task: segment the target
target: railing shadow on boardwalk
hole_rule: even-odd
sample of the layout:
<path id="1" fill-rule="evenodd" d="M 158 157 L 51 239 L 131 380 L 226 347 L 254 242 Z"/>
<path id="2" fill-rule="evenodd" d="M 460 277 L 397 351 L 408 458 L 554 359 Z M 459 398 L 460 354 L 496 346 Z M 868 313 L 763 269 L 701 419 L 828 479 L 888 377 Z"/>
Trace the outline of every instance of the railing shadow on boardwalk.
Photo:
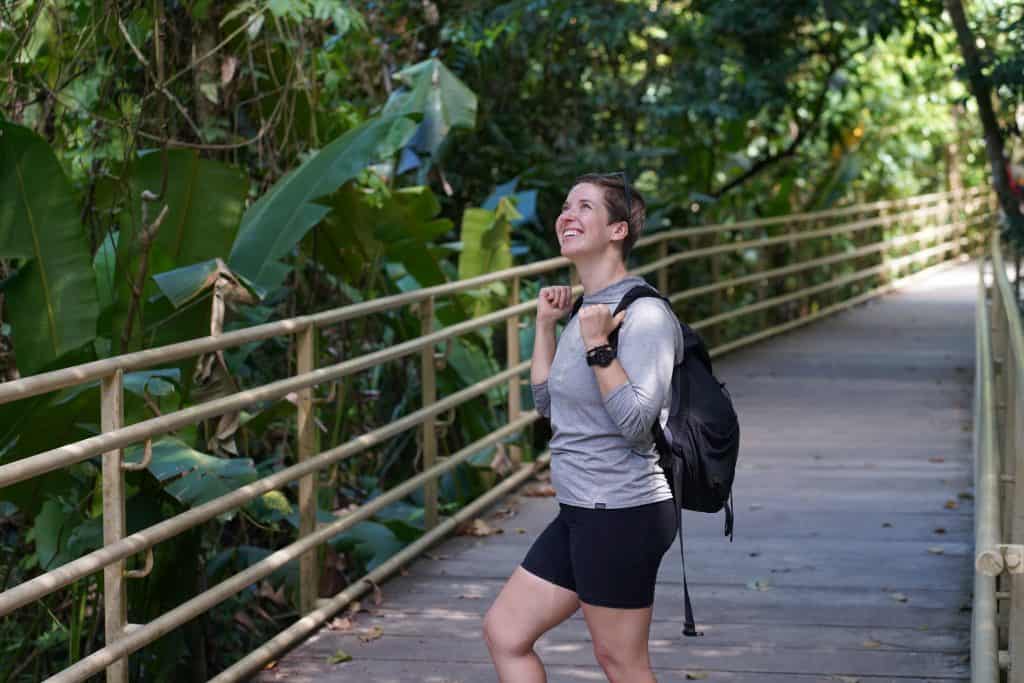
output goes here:
<path id="1" fill-rule="evenodd" d="M 969 263 L 927 277 L 897 293 L 720 359 L 715 370 L 731 387 L 745 430 L 736 488 L 737 530 L 734 544 L 722 539 L 721 516 L 686 514 L 688 573 L 703 639 L 682 638 L 681 575 L 677 548 L 667 553 L 659 577 L 651 639 L 652 660 L 660 681 L 693 679 L 771 683 L 810 681 L 967 681 L 972 573 L 971 419 L 977 267 Z M 496 680 L 480 636 L 482 615 L 529 546 L 557 510 L 552 498 L 527 495 L 545 489 L 543 482 L 529 484 L 480 515 L 502 533 L 484 537 L 460 536 L 441 544 L 381 588 L 380 602 L 367 598 L 260 675 L 258 681 L 373 681 L 387 683 Z M 552 681 L 605 680 L 594 659 L 585 623 L 579 613 L 538 642 Z"/>

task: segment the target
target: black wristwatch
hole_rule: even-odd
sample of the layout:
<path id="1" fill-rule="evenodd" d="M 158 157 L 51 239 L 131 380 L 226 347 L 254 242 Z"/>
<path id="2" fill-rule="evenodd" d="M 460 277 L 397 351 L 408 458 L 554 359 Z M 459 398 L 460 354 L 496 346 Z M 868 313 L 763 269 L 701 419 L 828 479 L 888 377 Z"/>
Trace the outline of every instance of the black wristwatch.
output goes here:
<path id="1" fill-rule="evenodd" d="M 586 359 L 588 366 L 592 366 L 596 365 L 602 367 L 608 367 L 616 357 L 616 352 L 614 347 L 610 344 L 605 344 L 589 349 L 586 353 Z"/>

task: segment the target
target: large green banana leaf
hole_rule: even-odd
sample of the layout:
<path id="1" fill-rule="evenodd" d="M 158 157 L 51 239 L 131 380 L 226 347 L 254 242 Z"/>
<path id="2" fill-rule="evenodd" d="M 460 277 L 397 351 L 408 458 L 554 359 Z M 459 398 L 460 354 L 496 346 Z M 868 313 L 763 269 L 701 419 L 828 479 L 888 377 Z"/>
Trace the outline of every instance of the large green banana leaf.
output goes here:
<path id="1" fill-rule="evenodd" d="M 459 278 L 465 279 L 509 268 L 513 265 L 511 253 L 511 223 L 521 217 L 510 199 L 505 197 L 499 200 L 495 209 L 469 208 L 464 212 L 461 231 L 462 245 L 458 266 Z M 479 297 L 474 308 L 474 316 L 481 316 L 499 307 L 494 297 L 505 296 L 506 290 L 503 283 L 494 283 L 485 290 L 490 294 Z"/>
<path id="2" fill-rule="evenodd" d="M 127 184 L 120 186 L 121 192 L 127 192 L 121 215 L 121 230 L 117 243 L 117 274 L 114 279 L 114 306 L 110 333 L 115 343 L 119 344 L 129 316 L 132 294 L 129 282 L 134 281 L 141 268 L 143 255 L 139 241 L 142 231 L 155 220 L 164 205 L 169 209 L 147 254 L 143 294 L 134 312 L 129 348 L 142 344 L 142 330 L 160 321 L 147 314 L 151 298 L 158 292 L 153 276 L 176 268 L 219 257 L 226 258 L 237 235 L 248 189 L 248 179 L 240 169 L 213 160 L 201 159 L 193 150 L 173 150 L 148 154 L 135 161 L 125 174 Z M 162 198 L 149 204 L 144 222 L 142 214 L 142 192 L 160 193 L 166 163 L 167 190 Z M 165 313 L 166 305 L 152 309 L 158 316 Z"/>
<path id="3" fill-rule="evenodd" d="M 494 211 L 481 208 L 469 208 L 464 211 L 461 231 L 462 247 L 459 260 L 459 279 L 466 279 L 499 270 L 510 268 L 512 264 L 510 245 L 510 227 L 513 220 L 518 219 L 520 215 L 512 203 L 506 198 L 501 198 Z"/>
<path id="4" fill-rule="evenodd" d="M 61 356 L 95 339 L 98 308 L 97 288 L 88 245 L 71 185 L 47 143 L 29 129 L 0 121 L 0 258 L 17 259 L 21 267 L 4 289 L 19 372 L 28 376 L 54 364 Z"/>
<path id="5" fill-rule="evenodd" d="M 328 213 L 329 207 L 313 202 L 330 194 L 355 177 L 372 162 L 389 157 L 405 145 L 415 128 L 414 122 L 402 115 L 394 115 L 374 119 L 357 127 L 330 143 L 319 152 L 281 179 L 245 212 L 239 233 L 230 253 L 228 264 L 232 270 L 248 280 L 261 296 L 281 283 L 289 269 L 278 260 L 288 254 L 312 227 Z"/>

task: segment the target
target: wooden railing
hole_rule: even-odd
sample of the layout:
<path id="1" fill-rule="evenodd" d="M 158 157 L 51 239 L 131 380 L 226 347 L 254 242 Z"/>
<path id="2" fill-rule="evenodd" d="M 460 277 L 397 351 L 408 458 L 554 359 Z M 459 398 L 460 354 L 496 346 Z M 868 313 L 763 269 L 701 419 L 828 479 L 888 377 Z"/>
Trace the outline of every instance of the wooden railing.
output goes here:
<path id="1" fill-rule="evenodd" d="M 0 404 L 100 380 L 102 433 L 0 466 L 0 500 L 4 487 L 93 458 L 102 458 L 104 547 L 0 593 L 0 617 L 101 570 L 104 574 L 105 644 L 49 680 L 79 682 L 106 669 L 108 682 L 127 681 L 127 656 L 296 559 L 300 559 L 300 620 L 211 680 L 240 681 L 324 623 L 334 613 L 548 464 L 549 452 L 521 464 L 492 489 L 455 514 L 442 520 L 438 512 L 438 478 L 483 450 L 527 429 L 539 416 L 521 409 L 521 390 L 530 363 L 520 358 L 519 334 L 522 318 L 535 311 L 536 300 L 520 301 L 521 284 L 528 278 L 564 279 L 570 261 L 560 257 L 477 277 L 213 336 L 114 357 L 0 384 Z M 696 228 L 671 229 L 640 239 L 636 253 L 655 257 L 631 272 L 651 276 L 696 329 L 713 341 L 712 354 L 716 356 L 839 311 L 896 288 L 919 274 L 975 250 L 995 209 L 990 192 L 979 189 L 956 193 L 940 193 L 824 211 Z M 280 398 L 297 393 L 297 463 L 131 535 L 126 535 L 124 470 L 141 466 L 124 460 L 123 448 L 143 443 L 148 454 L 155 438 L 259 402 Z M 155 545 L 298 480 L 299 539 L 144 625 L 126 624 L 126 559 L 144 552 L 151 567 Z M 129 425 L 123 419 L 124 374 L 284 335 L 295 335 L 296 375 Z M 318 452 L 314 431 L 313 388 L 415 353 L 420 357 L 422 408 L 337 446 Z M 323 601 L 317 594 L 316 547 L 420 488 L 425 490 L 425 534 L 348 588 Z M 316 506 L 317 473 L 412 429 L 420 429 L 423 447 L 422 472 L 353 511 L 318 525 Z M 423 325 L 420 337 L 318 368 L 313 344 L 316 331 L 349 320 L 415 305 Z M 507 369 L 443 398 L 436 396 L 435 345 L 493 324 L 506 326 Z M 437 459 L 435 429 L 439 415 L 503 385 L 508 385 L 508 421 L 504 426 L 443 459 Z M 436 300 L 499 282 L 506 283 L 510 301 L 502 310 L 434 330 Z M 748 272 L 726 280 L 720 279 L 724 259 L 743 260 Z M 839 244 L 796 261 L 802 244 Z M 688 313 L 703 307 L 711 312 L 701 320 Z M 697 272 L 707 274 L 703 283 L 689 282 Z M 672 292 L 675 281 L 689 284 Z M 755 299 L 733 307 L 730 301 Z"/>
<path id="2" fill-rule="evenodd" d="M 974 407 L 975 499 L 975 567 L 972 614 L 972 683 L 997 683 L 1002 680 L 1018 683 L 1024 680 L 1024 522 L 1017 513 L 1024 498 L 1024 464 L 1020 463 L 1024 424 L 1024 376 L 1024 337 L 1019 306 L 1008 279 L 998 234 L 993 234 L 988 252 L 990 260 L 980 259 L 976 325 L 976 362 Z M 991 273 L 986 283 L 986 264 L 991 266 Z M 1003 671 L 1009 671 L 1006 679 L 1001 678 Z"/>

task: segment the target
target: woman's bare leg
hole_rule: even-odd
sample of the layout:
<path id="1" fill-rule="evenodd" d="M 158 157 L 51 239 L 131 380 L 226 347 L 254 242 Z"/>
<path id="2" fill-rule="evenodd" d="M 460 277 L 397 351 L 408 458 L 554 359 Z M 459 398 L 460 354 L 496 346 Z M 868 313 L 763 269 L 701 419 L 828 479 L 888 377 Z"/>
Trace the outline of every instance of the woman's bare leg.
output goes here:
<path id="1" fill-rule="evenodd" d="M 651 667 L 648 641 L 653 608 L 621 609 L 597 606 L 583 603 L 582 607 L 585 619 L 592 638 L 595 657 L 611 683 L 656 683 Z"/>
<path id="2" fill-rule="evenodd" d="M 501 683 L 545 683 L 547 679 L 543 666 L 533 647 L 539 637 L 574 614 L 580 604 L 576 593 L 532 574 L 519 566 L 513 573 L 484 618 L 484 636 Z"/>

